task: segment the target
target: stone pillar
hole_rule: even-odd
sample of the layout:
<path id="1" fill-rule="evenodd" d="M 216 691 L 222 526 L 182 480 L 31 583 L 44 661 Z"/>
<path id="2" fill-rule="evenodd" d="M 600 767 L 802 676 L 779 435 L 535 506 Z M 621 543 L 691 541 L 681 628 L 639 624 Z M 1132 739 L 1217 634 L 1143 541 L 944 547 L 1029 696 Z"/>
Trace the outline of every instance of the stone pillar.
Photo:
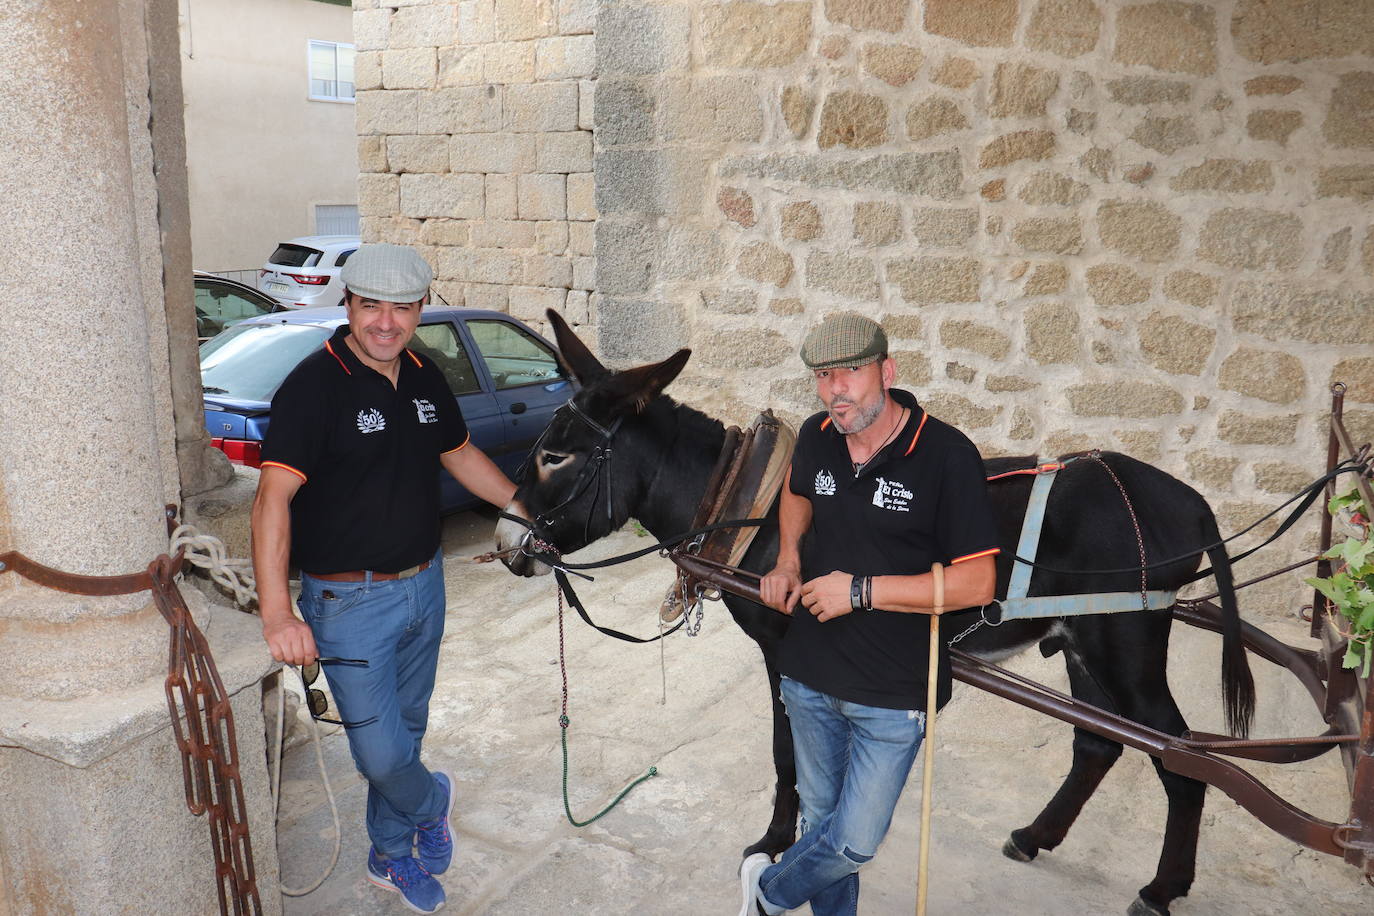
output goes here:
<path id="1" fill-rule="evenodd" d="M 40 4 L 10 4 L 0 14 L 0 166 L 7 209 L 5 255 L 0 270 L 0 551 L 16 550 L 45 565 L 94 576 L 137 572 L 168 548 L 163 506 L 180 499 L 163 272 L 190 273 L 186 220 L 159 216 L 159 189 L 185 183 L 184 153 L 154 148 L 154 124 L 182 116 L 153 91 L 179 83 L 176 47 L 150 57 L 150 35 L 175 40 L 176 4 L 167 0 L 53 0 Z M 208 825 L 188 814 L 162 688 L 167 656 L 167 627 L 146 593 L 108 599 L 81 598 L 41 588 L 3 572 L 0 587 L 0 783 L 8 786 L 0 815 L 0 911 L 110 912 L 213 912 L 217 907 Z M 269 912 L 278 910 L 274 841 L 262 754 L 258 681 L 271 665 L 251 618 L 226 609 L 211 610 L 188 589 L 198 621 L 218 648 L 221 673 L 234 704 L 261 889 Z"/>
<path id="2" fill-rule="evenodd" d="M 176 464 L 178 468 L 182 499 L 228 484 L 234 479 L 234 467 L 220 450 L 212 447 L 205 424 L 198 354 L 198 332 L 195 318 L 191 239 L 185 228 L 190 222 L 188 177 L 185 168 L 158 168 L 156 187 L 157 201 L 157 230 L 161 236 L 161 276 L 168 347 L 169 389 L 174 424 Z M 186 110 L 182 88 L 178 13 L 178 0 L 149 0 L 148 6 L 155 14 L 147 16 L 148 96 L 154 109 L 160 112 L 181 112 Z M 183 117 L 157 117 L 148 125 L 152 152 L 157 163 L 182 163 L 186 157 L 185 125 Z"/>

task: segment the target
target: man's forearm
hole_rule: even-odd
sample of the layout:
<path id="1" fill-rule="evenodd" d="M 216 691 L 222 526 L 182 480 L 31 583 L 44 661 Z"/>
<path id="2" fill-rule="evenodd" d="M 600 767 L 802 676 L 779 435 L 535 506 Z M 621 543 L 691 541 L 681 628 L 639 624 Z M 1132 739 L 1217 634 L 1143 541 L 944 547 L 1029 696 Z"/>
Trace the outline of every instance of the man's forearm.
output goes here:
<path id="1" fill-rule="evenodd" d="M 288 586 L 288 574 L 290 547 L 290 524 L 289 505 L 263 496 L 260 492 L 253 505 L 252 516 L 252 555 L 260 612 L 265 623 L 293 617 Z"/>
<path id="2" fill-rule="evenodd" d="M 944 570 L 945 593 L 943 611 L 951 611 L 988 604 L 994 596 L 995 584 L 995 559 L 987 556 L 952 565 Z M 934 576 L 930 573 L 904 576 L 874 576 L 872 582 L 872 606 L 891 611 L 931 614 L 934 604 Z"/>

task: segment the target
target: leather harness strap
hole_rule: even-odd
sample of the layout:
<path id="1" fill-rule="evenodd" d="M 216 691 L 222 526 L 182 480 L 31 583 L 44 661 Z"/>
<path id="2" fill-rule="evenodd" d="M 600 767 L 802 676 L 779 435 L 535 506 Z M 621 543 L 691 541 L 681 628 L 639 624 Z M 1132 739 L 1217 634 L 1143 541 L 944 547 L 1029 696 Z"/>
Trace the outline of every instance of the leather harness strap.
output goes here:
<path id="1" fill-rule="evenodd" d="M 732 426 L 727 432 L 725 444 L 694 518 L 693 528 L 702 528 L 724 519 L 756 517 L 771 506 L 786 476 L 796 439 L 795 432 L 775 417 L 770 410 L 764 410 L 746 432 Z M 673 549 L 669 557 L 696 556 L 718 564 L 737 566 L 750 546 L 757 531 L 756 527 L 719 529 Z M 680 572 L 666 595 L 660 610 L 660 620 L 671 622 L 696 605 L 699 590 L 707 586 L 707 582 L 682 569 L 679 563 Z"/>

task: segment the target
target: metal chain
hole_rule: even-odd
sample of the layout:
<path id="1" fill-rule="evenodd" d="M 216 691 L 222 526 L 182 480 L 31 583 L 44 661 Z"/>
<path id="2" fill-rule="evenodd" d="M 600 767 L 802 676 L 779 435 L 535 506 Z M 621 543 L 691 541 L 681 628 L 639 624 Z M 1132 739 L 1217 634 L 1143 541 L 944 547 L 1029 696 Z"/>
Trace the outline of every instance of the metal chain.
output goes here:
<path id="1" fill-rule="evenodd" d="M 217 889 L 221 914 L 227 914 L 232 900 L 234 915 L 262 913 L 239 765 L 232 708 L 206 640 L 196 625 L 173 579 L 177 565 L 170 557 L 161 556 L 149 566 L 154 602 L 172 630 L 165 690 L 177 749 L 181 752 L 187 806 L 193 815 L 209 814 Z"/>
<path id="2" fill-rule="evenodd" d="M 987 620 L 980 616 L 980 618 L 963 631 L 948 641 L 947 646 L 951 648 L 980 628 L 987 624 Z"/>
<path id="3" fill-rule="evenodd" d="M 699 635 L 704 619 L 704 602 L 699 595 L 693 607 L 689 608 L 685 612 L 687 619 L 684 630 L 689 637 L 694 637 Z"/>
<path id="4" fill-rule="evenodd" d="M 1137 540 L 1140 559 L 1142 610 L 1149 610 L 1147 582 L 1147 560 L 1142 531 L 1132 504 L 1125 488 L 1113 470 L 1097 453 L 1087 456 L 1103 467 L 1117 486 L 1123 498 L 1134 528 Z"/>

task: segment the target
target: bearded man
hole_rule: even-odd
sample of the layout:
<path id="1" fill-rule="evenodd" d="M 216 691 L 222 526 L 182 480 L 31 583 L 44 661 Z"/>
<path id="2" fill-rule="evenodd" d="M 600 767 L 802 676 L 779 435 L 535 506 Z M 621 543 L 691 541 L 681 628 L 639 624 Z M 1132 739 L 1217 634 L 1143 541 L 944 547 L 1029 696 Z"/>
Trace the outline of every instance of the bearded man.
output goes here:
<path id="1" fill-rule="evenodd" d="M 996 532 L 980 455 L 970 440 L 955 428 L 927 414 L 911 393 L 893 387 L 897 374 L 882 327 L 862 315 L 840 314 L 826 319 L 808 334 L 800 352 L 826 409 L 809 418 L 800 431 L 787 483 L 779 497 L 779 560 L 760 585 L 763 602 L 792 618 L 779 655 L 781 689 L 794 739 L 801 810 L 799 839 L 773 864 L 766 853 L 755 853 L 742 863 L 743 916 L 761 912 L 774 916 L 809 903 L 815 916 L 854 916 L 857 912 L 860 867 L 876 855 L 925 732 L 929 634 L 926 615 L 936 614 L 932 564 L 944 565 L 944 612 L 983 605 L 994 599 Z M 948 652 L 941 639 L 936 703 L 942 707 L 952 692 Z"/>

